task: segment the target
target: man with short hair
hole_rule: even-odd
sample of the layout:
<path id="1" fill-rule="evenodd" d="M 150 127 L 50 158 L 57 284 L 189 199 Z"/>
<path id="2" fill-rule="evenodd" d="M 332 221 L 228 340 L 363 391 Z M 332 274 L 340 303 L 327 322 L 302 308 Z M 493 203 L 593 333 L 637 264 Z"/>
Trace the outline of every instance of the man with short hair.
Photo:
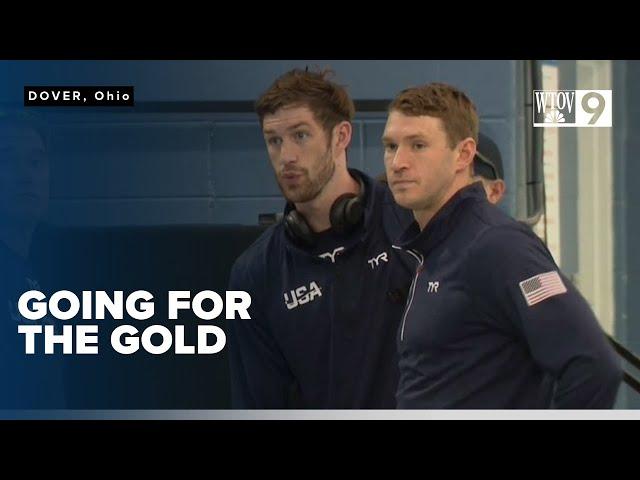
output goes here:
<path id="1" fill-rule="evenodd" d="M 46 127 L 41 118 L 24 111 L 0 111 L 0 409 L 41 409 L 64 408 L 65 401 L 62 354 L 45 355 L 43 343 L 37 342 L 33 354 L 26 354 L 25 335 L 18 332 L 19 325 L 53 325 L 59 335 L 61 325 L 49 316 L 38 322 L 25 319 L 18 311 L 18 300 L 23 293 L 32 290 L 43 291 L 37 280 L 30 257 L 30 250 L 34 232 L 46 210 L 49 198 L 49 160 Z"/>
<path id="2" fill-rule="evenodd" d="M 545 245 L 528 229 L 488 202 L 482 183 L 472 181 L 472 167 L 478 136 L 478 116 L 474 105 L 464 93 L 449 85 L 437 83 L 404 90 L 391 103 L 383 138 L 385 163 L 388 181 L 395 200 L 402 206 L 413 211 L 415 222 L 403 233 L 399 246 L 416 257 L 415 275 L 398 335 L 400 376 L 397 398 L 399 408 L 528 408 L 612 408 L 622 376 L 619 361 L 586 301 L 559 269 Z M 549 374 L 556 382 L 548 382 Z"/>
<path id="3" fill-rule="evenodd" d="M 230 351 L 233 406 L 238 408 L 394 408 L 398 374 L 395 336 L 405 302 L 405 293 L 411 281 L 411 256 L 392 247 L 392 241 L 412 220 L 411 213 L 395 205 L 387 186 L 347 166 L 347 149 L 351 141 L 354 106 L 345 89 L 329 79 L 329 73 L 294 70 L 283 74 L 257 101 L 256 106 L 270 161 L 280 188 L 287 202 L 283 220 L 266 231 L 233 265 L 229 289 L 247 291 L 251 294 L 250 320 L 234 320 L 230 330 Z"/>

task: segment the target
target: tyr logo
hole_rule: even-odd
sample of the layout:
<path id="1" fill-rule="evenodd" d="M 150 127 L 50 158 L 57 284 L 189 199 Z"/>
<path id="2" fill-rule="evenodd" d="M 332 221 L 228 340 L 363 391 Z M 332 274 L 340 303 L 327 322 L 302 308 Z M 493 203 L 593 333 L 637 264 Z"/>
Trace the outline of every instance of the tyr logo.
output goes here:
<path id="1" fill-rule="evenodd" d="M 368 262 L 372 269 L 373 269 L 378 266 L 380 261 L 388 262 L 388 259 L 387 252 L 383 252 L 378 255 L 368 260 Z"/>

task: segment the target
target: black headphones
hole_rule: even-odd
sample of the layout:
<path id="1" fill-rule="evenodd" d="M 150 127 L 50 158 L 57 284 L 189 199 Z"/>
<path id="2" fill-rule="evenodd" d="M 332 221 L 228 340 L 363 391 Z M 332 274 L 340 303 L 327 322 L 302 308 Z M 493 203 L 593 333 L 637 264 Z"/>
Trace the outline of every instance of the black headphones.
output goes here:
<path id="1" fill-rule="evenodd" d="M 330 223 L 334 231 L 341 234 L 349 232 L 355 228 L 361 221 L 364 213 L 365 199 L 365 185 L 363 180 L 360 175 L 355 175 L 360 187 L 360 191 L 358 195 L 351 193 L 346 193 L 338 197 L 334 202 L 330 210 Z M 297 243 L 309 247 L 315 246 L 317 240 L 316 235 L 308 224 L 305 218 L 291 205 L 291 210 L 284 216 L 283 221 L 285 231 L 292 240 Z"/>

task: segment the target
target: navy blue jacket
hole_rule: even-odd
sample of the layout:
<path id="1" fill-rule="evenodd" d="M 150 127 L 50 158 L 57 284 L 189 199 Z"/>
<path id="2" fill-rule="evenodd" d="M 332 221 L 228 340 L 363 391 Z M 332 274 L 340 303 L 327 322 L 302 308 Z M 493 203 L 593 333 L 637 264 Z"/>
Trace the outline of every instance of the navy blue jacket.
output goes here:
<path id="1" fill-rule="evenodd" d="M 65 392 L 64 363 L 60 345 L 55 346 L 58 353 L 49 355 L 44 353 L 44 343 L 43 334 L 36 336 L 35 354 L 25 354 L 25 335 L 18 333 L 18 325 L 43 325 L 53 325 L 57 334 L 61 334 L 62 324 L 48 315 L 40 321 L 27 320 L 21 316 L 18 310 L 18 299 L 25 292 L 32 290 L 44 291 L 35 279 L 33 270 L 28 262 L 11 251 L 4 243 L 0 240 L 0 409 L 54 409 L 66 407 Z"/>
<path id="2" fill-rule="evenodd" d="M 457 192 L 421 232 L 416 222 L 402 236 L 400 246 L 413 254 L 418 265 L 398 336 L 401 374 L 397 396 L 399 408 L 533 409 L 553 407 L 560 408 L 609 408 L 613 406 L 621 378 L 621 369 L 617 358 L 586 301 L 559 269 L 546 247 L 528 227 L 517 222 L 487 201 L 482 185 L 478 182 Z"/>
<path id="3" fill-rule="evenodd" d="M 234 263 L 228 290 L 244 290 L 251 294 L 250 320 L 237 319 L 230 322 L 229 343 L 232 383 L 232 399 L 234 408 L 394 408 L 398 377 L 397 353 L 395 340 L 414 266 L 412 256 L 392 248 L 392 243 L 413 220 L 412 214 L 396 205 L 387 186 L 363 175 L 367 196 L 363 225 L 349 235 L 341 236 L 330 232 L 322 235 L 318 247 L 310 250 L 299 247 L 288 238 L 281 222 L 272 226 Z"/>

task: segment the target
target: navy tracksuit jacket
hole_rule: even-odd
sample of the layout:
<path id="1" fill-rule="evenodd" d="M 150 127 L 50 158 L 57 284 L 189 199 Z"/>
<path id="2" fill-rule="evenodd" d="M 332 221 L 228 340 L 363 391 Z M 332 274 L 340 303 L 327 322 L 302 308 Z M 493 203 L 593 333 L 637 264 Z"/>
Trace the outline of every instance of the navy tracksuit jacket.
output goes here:
<path id="1" fill-rule="evenodd" d="M 280 222 L 270 228 L 234 263 L 228 290 L 245 290 L 251 294 L 250 320 L 230 321 L 229 340 L 233 407 L 238 408 L 394 408 L 398 376 L 398 364 L 395 337 L 402 314 L 414 267 L 411 255 L 392 248 L 392 243 L 413 220 L 412 213 L 396 205 L 387 186 L 364 176 L 366 203 L 363 225 L 349 235 L 341 236 L 330 231 L 320 235 L 318 246 L 313 249 L 301 248 L 291 241 Z M 351 175 L 363 175 L 353 169 Z"/>
<path id="2" fill-rule="evenodd" d="M 482 185 L 478 182 L 462 189 L 436 214 L 422 232 L 416 222 L 401 236 L 400 246 L 414 257 L 415 273 L 407 305 L 397 337 L 401 374 L 397 396 L 398 408 L 533 409 L 553 407 L 560 408 L 609 408 L 613 406 L 621 378 L 620 363 L 586 301 L 559 269 L 543 242 L 527 227 L 519 223 L 487 201 Z"/>

